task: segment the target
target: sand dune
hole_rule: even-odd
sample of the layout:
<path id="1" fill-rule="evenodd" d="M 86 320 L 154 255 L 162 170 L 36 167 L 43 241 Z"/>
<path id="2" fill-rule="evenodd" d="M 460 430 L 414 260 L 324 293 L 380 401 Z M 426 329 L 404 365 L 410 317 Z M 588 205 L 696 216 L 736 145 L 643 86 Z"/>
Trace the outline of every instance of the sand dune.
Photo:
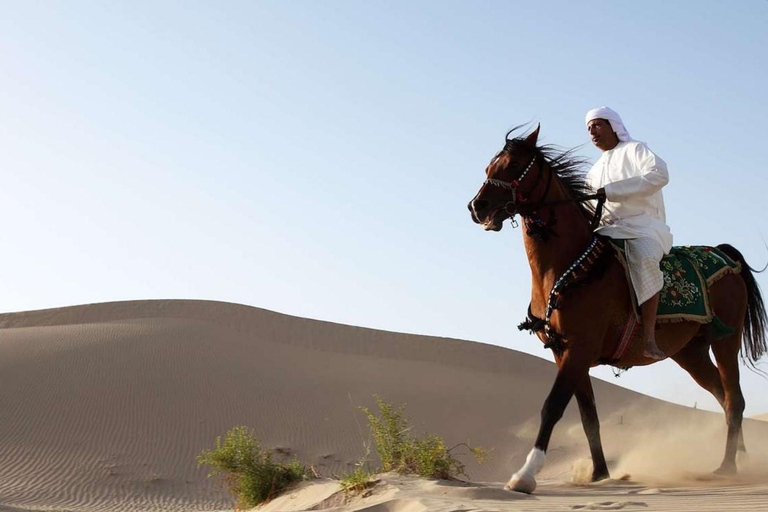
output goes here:
<path id="1" fill-rule="evenodd" d="M 437 499 L 444 495 L 465 508 L 505 509 L 521 500 L 538 511 L 551 496 L 553 509 L 602 502 L 631 502 L 649 486 L 674 486 L 683 508 L 703 510 L 696 500 L 714 490 L 745 505 L 768 507 L 768 499 L 738 494 L 745 488 L 768 493 L 768 424 L 747 420 L 744 433 L 751 454 L 740 479 L 714 482 L 702 480 L 719 462 L 725 441 L 723 416 L 672 405 L 596 380 L 595 385 L 606 451 L 613 474 L 632 473 L 633 483 L 578 487 L 566 483 L 585 471 L 588 452 L 575 405 L 571 405 L 552 442 L 540 492 L 532 499 L 508 494 L 498 488 L 523 461 L 532 444 L 541 404 L 552 382 L 555 366 L 543 360 L 510 350 L 474 342 L 392 333 L 292 317 L 246 306 L 206 301 L 135 301 L 0 315 L 0 511 L 30 510 L 125 511 L 183 511 L 229 509 L 233 503 L 225 491 L 196 467 L 195 456 L 231 427 L 242 424 L 254 428 L 265 445 L 297 456 L 327 478 L 348 470 L 363 456 L 369 432 L 358 406 L 372 406 L 375 393 L 396 404 L 407 403 L 406 413 L 417 428 L 442 435 L 450 445 L 468 441 L 493 450 L 492 460 L 480 467 L 467 457 L 467 470 L 473 480 L 492 483 L 472 487 L 447 485 L 390 477 L 368 499 L 335 507 L 406 512 L 413 510 L 458 510 Z M 320 504 L 336 491 L 335 482 L 304 484 L 288 504 L 271 503 L 272 510 L 302 510 Z"/>

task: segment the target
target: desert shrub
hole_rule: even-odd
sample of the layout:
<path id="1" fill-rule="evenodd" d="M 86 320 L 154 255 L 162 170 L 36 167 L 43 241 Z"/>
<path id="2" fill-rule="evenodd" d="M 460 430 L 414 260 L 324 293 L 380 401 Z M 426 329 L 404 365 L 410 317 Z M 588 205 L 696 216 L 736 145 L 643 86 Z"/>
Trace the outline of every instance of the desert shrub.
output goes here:
<path id="1" fill-rule="evenodd" d="M 472 447 L 463 443 L 447 449 L 443 439 L 435 435 L 427 435 L 417 439 L 410 434 L 411 429 L 404 415 L 404 406 L 395 407 L 378 396 L 374 396 L 379 410 L 377 415 L 366 407 L 361 408 L 367 417 L 371 431 L 381 462 L 383 471 L 393 471 L 403 474 L 413 473 L 428 478 L 450 479 L 461 475 L 466 476 L 464 464 L 452 455 L 451 451 L 459 446 L 465 446 L 474 454 L 479 463 L 487 457 L 488 452 L 480 447 Z"/>
<path id="2" fill-rule="evenodd" d="M 340 478 L 340 484 L 345 493 L 349 494 L 353 494 L 361 492 L 373 486 L 376 482 L 375 474 L 372 472 L 367 470 L 362 467 L 358 466 L 353 472 L 345 475 Z"/>
<path id="3" fill-rule="evenodd" d="M 222 476 L 232 494 L 238 498 L 237 508 L 251 508 L 262 502 L 272 499 L 292 483 L 305 479 L 307 475 L 306 468 L 295 458 L 287 464 L 280 463 L 273 460 L 271 451 L 262 449 L 259 440 L 255 438 L 253 431 L 242 425 L 228 431 L 225 438 L 217 437 L 214 449 L 203 451 L 197 458 L 198 466 L 207 465 L 213 467 L 208 476 Z"/>
<path id="4" fill-rule="evenodd" d="M 446 447 L 444 441 L 441 437 L 434 435 L 427 435 L 422 439 L 417 439 L 413 440 L 413 458 L 415 462 L 415 472 L 422 476 L 442 479 L 446 479 L 454 477 L 458 475 L 466 475 L 464 466 L 459 460 L 452 456 Z"/>
<path id="5" fill-rule="evenodd" d="M 407 420 L 403 417 L 404 405 L 396 409 L 393 405 L 384 401 L 380 396 L 374 396 L 375 400 L 379 409 L 379 415 L 375 414 L 367 408 L 360 407 L 367 417 L 378 455 L 384 471 L 395 471 L 400 472 L 406 469 L 403 465 L 408 459 L 407 455 L 410 450 L 409 446 L 411 442 Z"/>

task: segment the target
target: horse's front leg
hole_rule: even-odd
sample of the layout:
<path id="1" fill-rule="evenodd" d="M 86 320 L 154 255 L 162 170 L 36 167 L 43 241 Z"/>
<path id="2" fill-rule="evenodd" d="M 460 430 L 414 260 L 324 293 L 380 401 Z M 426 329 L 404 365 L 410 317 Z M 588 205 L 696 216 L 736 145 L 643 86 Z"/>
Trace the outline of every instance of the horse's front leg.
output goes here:
<path id="1" fill-rule="evenodd" d="M 560 419 L 579 384 L 588 374 L 589 364 L 585 364 L 576 357 L 566 351 L 562 359 L 558 373 L 553 386 L 542 408 L 539 432 L 534 446 L 521 469 L 514 473 L 504 489 L 527 493 L 532 493 L 536 487 L 536 475 L 543 467 L 545 460 L 545 456 L 554 426 Z"/>
<path id="2" fill-rule="evenodd" d="M 588 371 L 584 378 L 578 385 L 575 393 L 579 407 L 582 423 L 588 442 L 593 462 L 593 468 L 592 481 L 599 481 L 610 477 L 602 447 L 600 436 L 600 427 L 596 407 L 594 393 Z"/>

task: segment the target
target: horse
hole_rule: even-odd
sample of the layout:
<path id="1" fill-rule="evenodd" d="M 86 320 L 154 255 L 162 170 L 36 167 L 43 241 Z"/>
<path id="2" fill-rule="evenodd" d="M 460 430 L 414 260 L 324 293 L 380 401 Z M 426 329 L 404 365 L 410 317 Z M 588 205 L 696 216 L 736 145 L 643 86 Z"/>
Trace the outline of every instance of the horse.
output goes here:
<path id="1" fill-rule="evenodd" d="M 485 181 L 468 205 L 473 221 L 489 231 L 499 231 L 508 218 L 515 224 L 518 213 L 522 219 L 524 244 L 531 271 L 531 298 L 527 320 L 519 327 L 531 330 L 553 352 L 558 371 L 550 392 L 543 405 L 537 439 L 523 466 L 513 474 L 504 489 L 531 494 L 536 488 L 536 475 L 544 465 L 551 433 L 575 394 L 593 462 L 592 482 L 610 478 L 601 442 L 599 421 L 589 372 L 590 368 L 608 362 L 617 367 L 645 366 L 658 361 L 644 357 L 642 343 L 630 344 L 618 359 L 614 359 L 617 336 L 633 316 L 632 293 L 623 267 L 603 237 L 594 235 L 603 201 L 587 185 L 583 159 L 574 156 L 573 150 L 563 150 L 550 145 L 538 146 L 539 126 L 526 137 L 511 137 L 516 128 L 507 133 L 504 147 L 487 165 Z M 741 265 L 739 271 L 725 275 L 710 286 L 710 306 L 718 318 L 733 328 L 731 334 L 716 339 L 705 324 L 689 321 L 656 324 L 657 345 L 719 402 L 725 412 L 727 431 L 724 458 L 716 474 L 733 474 L 737 472 L 736 453 L 745 449 L 741 427 L 745 402 L 739 383 L 739 353 L 753 367 L 766 351 L 766 313 L 759 287 L 742 254 L 730 245 L 724 244 L 717 248 Z M 710 347 L 717 365 L 709 356 Z"/>

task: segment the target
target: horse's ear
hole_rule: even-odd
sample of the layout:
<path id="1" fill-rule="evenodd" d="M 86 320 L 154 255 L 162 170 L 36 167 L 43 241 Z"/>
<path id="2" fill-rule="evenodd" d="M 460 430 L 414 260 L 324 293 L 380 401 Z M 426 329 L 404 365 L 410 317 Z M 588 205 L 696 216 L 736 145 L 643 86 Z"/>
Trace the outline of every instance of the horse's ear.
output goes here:
<path id="1" fill-rule="evenodd" d="M 528 147 L 532 149 L 536 147 L 538 137 L 540 128 L 540 123 L 539 123 L 534 131 L 525 139 L 525 143 Z"/>

